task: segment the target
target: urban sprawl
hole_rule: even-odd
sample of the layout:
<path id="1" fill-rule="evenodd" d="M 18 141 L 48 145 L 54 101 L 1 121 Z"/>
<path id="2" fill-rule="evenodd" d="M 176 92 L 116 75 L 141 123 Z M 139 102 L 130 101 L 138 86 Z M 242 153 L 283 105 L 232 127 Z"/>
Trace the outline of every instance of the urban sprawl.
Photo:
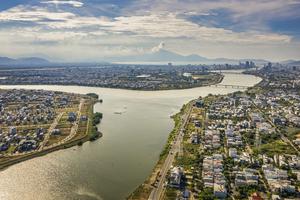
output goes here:
<path id="1" fill-rule="evenodd" d="M 252 200 L 267 199 L 277 200 L 282 199 L 300 199 L 300 157 L 299 153 L 300 147 L 300 68 L 296 66 L 288 66 L 274 65 L 270 63 L 259 70 L 255 70 L 247 72 L 264 78 L 259 84 L 242 92 L 237 92 L 226 95 L 212 95 L 192 101 L 183 107 L 180 113 L 174 117 L 175 123 L 175 128 L 171 134 L 165 149 L 158 164 L 150 178 L 131 195 L 129 199 L 139 198 L 158 199 L 202 199 L 206 200 L 217 199 L 248 199 Z"/>

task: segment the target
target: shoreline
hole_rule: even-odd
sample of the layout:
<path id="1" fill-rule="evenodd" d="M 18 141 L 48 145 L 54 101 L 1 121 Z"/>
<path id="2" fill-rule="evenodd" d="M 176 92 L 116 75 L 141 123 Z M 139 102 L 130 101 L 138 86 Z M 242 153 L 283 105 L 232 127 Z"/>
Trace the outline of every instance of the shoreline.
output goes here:
<path id="1" fill-rule="evenodd" d="M 148 199 L 153 188 L 156 180 L 160 173 L 162 164 L 164 163 L 170 150 L 170 145 L 178 134 L 179 129 L 182 123 L 181 118 L 185 113 L 190 104 L 194 103 L 194 100 L 192 100 L 182 106 L 179 112 L 170 117 L 174 120 L 174 127 L 171 132 L 170 132 L 166 143 L 161 151 L 161 153 L 158 160 L 152 170 L 151 173 L 146 179 L 143 183 L 136 187 L 136 189 L 130 194 L 126 197 L 127 200 L 146 199 L 144 198 Z"/>
<path id="2" fill-rule="evenodd" d="M 98 137 L 97 137 L 92 140 L 91 139 L 93 125 L 91 120 L 92 120 L 94 114 L 94 106 L 98 101 L 99 100 L 94 100 L 90 105 L 91 107 L 89 112 L 89 116 L 86 133 L 82 136 L 82 134 L 81 133 L 77 133 L 74 137 L 74 138 L 67 142 L 44 150 L 39 152 L 35 152 L 29 153 L 25 155 L 21 155 L 20 157 L 12 158 L 8 158 L 8 160 L 2 161 L 0 163 L 0 172 L 8 168 L 9 167 L 22 162 L 28 160 L 46 155 L 55 151 L 57 151 L 70 148 L 76 146 L 80 146 L 85 143 L 89 141 L 92 142 L 102 137 L 102 132 L 98 131 L 99 133 Z"/>

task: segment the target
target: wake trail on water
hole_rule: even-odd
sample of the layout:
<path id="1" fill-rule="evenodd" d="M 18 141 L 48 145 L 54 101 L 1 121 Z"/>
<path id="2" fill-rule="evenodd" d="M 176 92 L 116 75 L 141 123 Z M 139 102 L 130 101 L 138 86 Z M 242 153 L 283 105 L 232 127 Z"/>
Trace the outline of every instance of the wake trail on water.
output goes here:
<path id="1" fill-rule="evenodd" d="M 97 194 L 91 191 L 90 191 L 87 189 L 83 187 L 79 187 L 75 192 L 77 195 L 82 196 L 90 197 L 90 198 L 98 200 L 102 200 L 104 199 Z"/>

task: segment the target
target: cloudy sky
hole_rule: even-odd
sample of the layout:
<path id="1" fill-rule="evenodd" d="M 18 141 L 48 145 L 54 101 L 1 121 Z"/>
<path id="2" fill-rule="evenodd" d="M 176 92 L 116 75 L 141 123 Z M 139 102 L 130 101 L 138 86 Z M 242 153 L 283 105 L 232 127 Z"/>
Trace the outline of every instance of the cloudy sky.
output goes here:
<path id="1" fill-rule="evenodd" d="M 108 57 L 117 56 L 138 55 L 153 52 L 162 48 L 185 55 L 196 54 L 210 58 L 224 57 L 229 58 L 261 58 L 276 61 L 288 59 L 300 59 L 300 0 L 0 0 L 0 56 L 18 57 L 31 56 L 39 56 L 54 60 L 67 61 L 99 61 Z"/>

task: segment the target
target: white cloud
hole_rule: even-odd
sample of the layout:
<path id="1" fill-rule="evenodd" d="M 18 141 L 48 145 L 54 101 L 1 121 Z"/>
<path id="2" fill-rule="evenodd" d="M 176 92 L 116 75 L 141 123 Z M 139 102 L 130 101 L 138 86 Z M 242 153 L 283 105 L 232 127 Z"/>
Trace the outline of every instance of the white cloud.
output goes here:
<path id="1" fill-rule="evenodd" d="M 198 15 L 205 16 L 214 14 L 214 9 L 227 8 L 233 11 L 232 18 L 237 21 L 239 17 L 243 17 L 257 13 L 272 12 L 282 6 L 283 0 L 265 1 L 254 0 L 255 3 L 235 0 L 225 3 L 225 0 L 211 1 L 204 0 L 200 5 L 196 0 L 187 2 L 172 0 L 172 5 L 168 0 L 152 1 L 140 1 L 133 7 L 125 8 L 126 16 L 120 11 L 120 17 L 95 16 L 88 12 L 89 7 L 79 8 L 84 4 L 79 1 L 72 1 L 44 0 L 42 5 L 22 5 L 0 12 L 0 26 L 4 21 L 7 25 L 0 28 L 0 37 L 1 43 L 0 54 L 11 52 L 31 51 L 42 52 L 64 57 L 72 55 L 78 59 L 82 57 L 89 58 L 103 56 L 130 55 L 153 51 L 158 51 L 164 47 L 165 41 L 168 45 L 168 49 L 185 54 L 199 53 L 205 56 L 216 57 L 235 57 L 251 57 L 249 49 L 253 50 L 253 55 L 258 55 L 262 46 L 270 51 L 269 56 L 283 45 L 286 53 L 292 55 L 296 45 L 291 45 L 292 37 L 284 34 L 277 34 L 267 30 L 254 31 L 251 27 L 247 30 L 236 32 L 227 28 L 219 28 L 198 24 L 188 20 L 182 16 Z M 64 6 L 53 7 L 52 4 L 61 5 L 67 4 L 77 8 L 76 9 Z M 32 22 L 27 24 L 22 27 L 17 22 Z M 259 26 L 260 20 L 254 20 Z M 293 4 L 297 1 L 287 1 Z M 53 46 L 46 46 L 47 42 Z M 15 51 L 8 50 L 13 47 Z M 283 51 L 281 56 L 286 56 Z M 81 8 L 84 14 L 80 14 Z M 229 49 L 239 49 L 234 51 Z"/>
<path id="2" fill-rule="evenodd" d="M 0 13 L 0 21 L 27 21 L 34 22 L 48 31 L 61 31 L 69 32 L 65 29 L 76 29 L 76 31 L 88 34 L 100 35 L 109 34 L 117 34 L 132 35 L 144 37 L 163 38 L 192 38 L 200 41 L 225 42 L 249 44 L 258 43 L 286 43 L 290 42 L 291 38 L 290 36 L 271 33 L 264 33 L 251 31 L 247 32 L 236 32 L 227 29 L 202 26 L 187 20 L 179 17 L 176 14 L 170 13 L 128 16 L 123 16 L 110 19 L 106 17 L 80 16 L 73 13 L 61 10 L 53 12 L 46 9 L 48 8 L 19 6 Z M 86 28 L 92 28 L 94 31 L 86 30 Z"/>
<path id="3" fill-rule="evenodd" d="M 275 11 L 279 9 L 283 9 L 292 5 L 299 4 L 300 2 L 299 0 L 253 0 L 249 1 L 241 0 L 219 0 L 215 1 L 209 0 L 191 0 L 187 1 L 177 0 L 141 0 L 133 4 L 132 4 L 125 9 L 130 14 L 136 13 L 141 14 L 147 14 L 152 13 L 154 14 L 167 12 L 178 13 L 197 13 L 198 15 L 209 14 L 211 10 L 222 9 L 227 9 L 232 11 L 231 15 L 241 16 L 257 14 L 268 16 L 273 16 L 279 13 L 278 12 L 274 13 L 271 11 Z M 292 14 L 290 13 L 285 13 L 286 14 Z"/>
<path id="4" fill-rule="evenodd" d="M 139 16 L 119 17 L 116 18 L 112 21 L 105 21 L 99 22 L 99 24 L 103 30 L 115 32 L 115 31 L 124 33 L 129 32 L 133 33 L 140 36 L 145 36 L 159 38 L 193 38 L 198 40 L 202 40 L 216 42 L 225 42 L 250 44 L 255 43 L 286 43 L 290 42 L 291 36 L 268 33 L 250 32 L 236 32 L 220 28 L 207 27 L 199 25 L 178 17 L 173 14 L 166 14 L 156 15 L 152 14 L 152 15 Z"/>
<path id="5" fill-rule="evenodd" d="M 165 43 L 164 42 L 160 42 L 158 46 L 153 47 L 151 50 L 153 52 L 157 52 L 163 49 L 164 49 L 165 45 Z"/>
<path id="6" fill-rule="evenodd" d="M 81 7 L 85 4 L 81 3 L 83 2 L 70 0 L 69 1 L 65 0 L 52 0 L 50 1 L 42 1 L 41 3 L 45 4 L 49 4 L 62 5 L 70 5 L 74 7 Z"/>
<path id="7" fill-rule="evenodd" d="M 17 6 L 6 11 L 0 12 L 0 22 L 3 21 L 11 22 L 16 21 L 38 22 L 43 20 L 64 21 L 68 20 L 75 16 L 73 13 L 60 11 L 62 12 L 51 12 L 46 9 L 47 8 L 36 7 L 38 6 L 31 7 L 21 6 Z"/>

